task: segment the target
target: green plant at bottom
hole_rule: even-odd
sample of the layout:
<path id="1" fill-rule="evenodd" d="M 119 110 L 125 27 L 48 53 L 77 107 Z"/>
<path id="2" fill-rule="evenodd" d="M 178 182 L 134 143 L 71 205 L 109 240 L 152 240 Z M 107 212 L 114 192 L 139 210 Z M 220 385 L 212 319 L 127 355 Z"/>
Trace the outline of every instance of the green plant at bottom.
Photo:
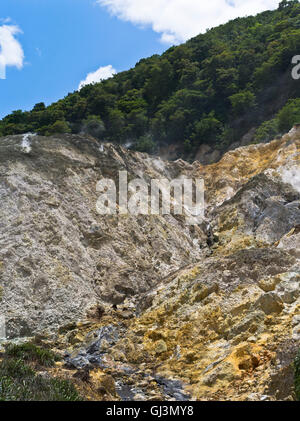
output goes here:
<path id="1" fill-rule="evenodd" d="M 42 348 L 30 343 L 19 345 L 12 345 L 7 348 L 5 353 L 1 356 L 2 360 L 0 363 L 0 401 L 78 401 L 82 400 L 73 383 L 67 380 L 58 378 L 52 378 L 50 374 L 46 372 L 42 374 L 36 373 L 35 366 L 48 367 L 54 365 L 54 361 L 57 359 L 56 355 L 49 350 Z M 31 364 L 26 364 L 25 361 Z"/>
<path id="2" fill-rule="evenodd" d="M 40 347 L 32 343 L 25 343 L 20 345 L 11 345 L 7 347 L 6 351 L 6 355 L 9 357 L 21 359 L 21 360 L 35 362 L 41 365 L 46 367 L 50 367 L 54 365 L 56 361 L 60 360 L 58 356 L 50 350 Z"/>

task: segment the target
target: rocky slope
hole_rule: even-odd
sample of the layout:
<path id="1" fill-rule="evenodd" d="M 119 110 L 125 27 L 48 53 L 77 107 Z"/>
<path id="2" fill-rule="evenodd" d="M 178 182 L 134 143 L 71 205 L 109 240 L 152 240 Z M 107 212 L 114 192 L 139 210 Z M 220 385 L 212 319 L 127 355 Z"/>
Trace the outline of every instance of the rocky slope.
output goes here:
<path id="1" fill-rule="evenodd" d="M 198 260 L 200 255 L 200 244 L 205 242 L 205 237 L 199 228 L 192 232 L 174 217 L 123 217 L 122 220 L 97 214 L 96 205 L 99 194 L 96 190 L 96 184 L 102 177 L 118 179 L 118 170 L 127 170 L 131 179 L 143 174 L 146 179 L 176 176 L 181 168 L 175 164 L 165 164 L 161 160 L 136 153 L 129 154 L 125 149 L 99 144 L 93 140 L 71 135 L 56 138 L 30 137 L 17 136 L 0 139 L 1 206 L 1 235 L 0 242 L 1 282 L 3 299 L 1 306 L 6 316 L 8 337 L 25 336 L 47 329 L 53 331 L 62 325 L 86 316 L 89 311 L 96 312 L 100 303 L 121 304 L 125 298 L 144 293 L 155 285 L 165 276 L 183 266 Z"/>
<path id="2" fill-rule="evenodd" d="M 192 166 L 183 161 L 167 162 L 110 145 L 100 145 L 91 139 L 69 135 L 49 138 L 31 137 L 26 144 L 22 135 L 0 139 L 1 232 L 0 245 L 1 314 L 5 314 L 8 337 L 15 338 L 32 336 L 59 351 L 64 357 L 64 363 L 58 363 L 52 374 L 73 378 L 88 399 L 243 400 L 270 400 L 293 399 L 293 372 L 292 363 L 299 348 L 300 332 L 300 130 L 296 126 L 289 134 L 268 144 L 251 145 L 229 152 L 216 164 L 205 166 L 196 161 Z M 96 183 L 102 176 L 116 179 L 118 171 L 126 168 L 131 177 L 157 178 L 204 177 L 206 186 L 206 221 L 200 226 L 186 226 L 181 218 L 171 216 L 109 217 L 99 216 L 94 209 L 97 198 Z"/>

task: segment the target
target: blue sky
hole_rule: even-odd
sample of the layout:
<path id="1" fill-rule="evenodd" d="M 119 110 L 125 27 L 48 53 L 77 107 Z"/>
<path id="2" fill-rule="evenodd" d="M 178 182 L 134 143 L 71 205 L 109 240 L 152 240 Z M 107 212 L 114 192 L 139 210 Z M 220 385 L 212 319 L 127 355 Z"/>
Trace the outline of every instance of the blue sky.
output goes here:
<path id="1" fill-rule="evenodd" d="M 101 66 L 111 65 L 118 71 L 130 68 L 142 57 L 162 52 L 167 46 L 161 44 L 157 35 L 151 29 L 141 30 L 130 23 L 121 21 L 114 17 L 90 0 L 1 0 L 0 17 L 5 18 L 10 17 L 13 24 L 17 24 L 22 31 L 17 37 L 23 48 L 25 56 L 24 65 L 21 71 L 15 67 L 7 67 L 5 80 L 0 80 L 0 113 L 1 117 L 16 109 L 31 109 L 35 103 L 43 101 L 48 104 L 77 89 L 80 81 L 84 79 L 89 72 L 94 71 Z"/>
<path id="2" fill-rule="evenodd" d="M 108 65 L 119 71 L 128 69 L 141 59 L 157 53 L 161 53 L 171 45 L 180 43 L 210 27 L 217 25 L 237 16 L 242 16 L 273 8 L 277 5 L 278 0 L 211 0 L 207 3 L 200 0 L 1 0 L 0 11 L 0 46 L 2 38 L 2 51 L 0 51 L 0 63 L 5 54 L 3 48 L 6 47 L 6 79 L 0 79 L 0 118 L 15 109 L 30 110 L 36 102 L 44 102 L 48 104 L 61 98 L 77 89 L 81 81 L 85 80 L 88 74 Z M 17 26 L 22 32 L 17 33 Z"/>

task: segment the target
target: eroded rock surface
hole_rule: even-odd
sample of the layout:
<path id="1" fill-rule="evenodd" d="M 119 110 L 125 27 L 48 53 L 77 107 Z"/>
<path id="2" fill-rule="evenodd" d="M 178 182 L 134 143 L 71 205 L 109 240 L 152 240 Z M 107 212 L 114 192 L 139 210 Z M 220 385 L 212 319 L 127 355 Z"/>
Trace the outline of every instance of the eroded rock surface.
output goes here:
<path id="1" fill-rule="evenodd" d="M 21 136 L 0 139 L 1 221 L 1 236 L 0 241 L 1 311 L 5 313 L 9 335 L 28 336 L 39 333 L 39 340 L 46 342 L 64 355 L 64 362 L 57 365 L 55 373 L 82 379 L 80 387 L 89 399 L 164 400 L 294 400 L 292 363 L 300 344 L 300 133 L 296 128 L 282 138 L 267 144 L 246 146 L 227 153 L 218 163 L 204 166 L 197 162 L 191 165 L 183 161 L 167 162 L 110 145 L 100 145 L 92 140 L 70 135 L 54 138 L 32 137 L 29 151 L 20 149 Z M 205 221 L 201 226 L 187 227 L 181 218 L 144 216 L 119 219 L 115 217 L 100 217 L 95 211 L 97 181 L 103 176 L 116 179 L 118 171 L 125 169 L 133 177 L 172 179 L 181 176 L 205 179 L 207 208 Z"/>
<path id="2" fill-rule="evenodd" d="M 67 135 L 56 138 L 28 137 L 30 144 L 25 151 L 22 145 L 23 136 L 16 136 L 0 139 L 0 192 L 1 196 L 0 211 L 0 261 L 2 296 L 1 309 L 5 316 L 8 336 L 25 336 L 46 330 L 55 331 L 59 326 L 85 317 L 89 310 L 103 304 L 121 304 L 126 297 L 139 295 L 154 286 L 165 276 L 181 267 L 198 260 L 202 253 L 200 246 L 205 243 L 205 236 L 201 229 L 191 229 L 178 219 L 173 217 L 131 216 L 119 218 L 100 215 L 96 212 L 97 193 L 96 184 L 102 178 L 113 178 L 118 184 L 118 172 L 127 169 L 130 180 L 141 176 L 146 179 L 176 176 L 179 171 L 178 165 L 165 163 L 161 160 L 109 145 L 100 145 L 93 140 L 75 136 Z"/>

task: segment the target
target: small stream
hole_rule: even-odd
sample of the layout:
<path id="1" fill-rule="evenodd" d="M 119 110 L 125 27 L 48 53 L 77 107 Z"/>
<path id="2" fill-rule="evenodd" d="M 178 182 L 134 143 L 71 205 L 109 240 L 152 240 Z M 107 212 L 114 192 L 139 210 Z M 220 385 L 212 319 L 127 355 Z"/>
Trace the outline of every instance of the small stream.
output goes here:
<path id="1" fill-rule="evenodd" d="M 168 379 L 158 375 L 145 373 L 138 368 L 127 364 L 128 365 L 118 365 L 115 369 L 113 374 L 116 384 L 116 390 L 122 401 L 134 401 L 136 396 L 140 399 L 147 400 L 153 397 L 151 387 L 149 388 L 151 382 L 155 382 L 162 397 L 166 400 L 187 401 L 192 398 L 184 390 L 184 386 L 182 382 L 178 380 Z M 87 345 L 74 353 L 65 353 L 65 362 L 67 367 L 71 369 L 90 369 L 97 367 L 104 369 L 111 368 L 105 361 L 105 356 L 108 355 L 108 349 L 118 341 L 120 334 L 118 327 L 113 325 L 109 325 L 103 327 L 96 331 L 89 334 L 92 339 Z M 105 347 L 102 346 L 105 342 Z"/>

